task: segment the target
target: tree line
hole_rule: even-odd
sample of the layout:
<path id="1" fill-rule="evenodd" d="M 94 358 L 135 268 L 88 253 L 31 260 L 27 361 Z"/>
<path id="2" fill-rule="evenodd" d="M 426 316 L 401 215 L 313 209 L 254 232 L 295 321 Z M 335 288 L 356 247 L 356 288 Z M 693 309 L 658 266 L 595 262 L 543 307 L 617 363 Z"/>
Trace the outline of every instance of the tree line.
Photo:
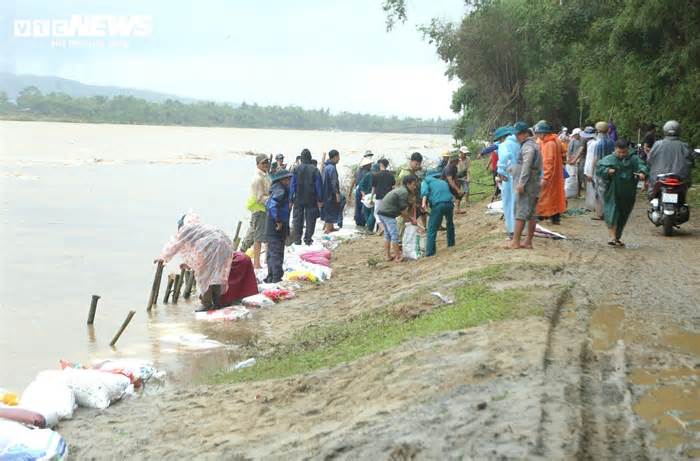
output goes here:
<path id="1" fill-rule="evenodd" d="M 19 120 L 40 120 L 105 123 L 232 127 L 253 128 L 309 129 L 326 130 L 450 134 L 455 120 L 388 117 L 366 114 L 343 112 L 332 115 L 328 109 L 306 110 L 297 106 L 263 106 L 243 103 L 239 106 L 210 102 L 183 103 L 177 100 L 167 100 L 161 103 L 149 101 L 131 96 L 117 96 L 109 98 L 104 96 L 74 97 L 64 93 L 43 93 L 35 87 L 27 87 L 20 92 L 15 101 L 11 101 L 4 92 L 0 92 L 0 118 Z"/>
<path id="2" fill-rule="evenodd" d="M 497 126 L 522 120 L 533 123 L 541 119 L 570 127 L 589 125 L 599 120 L 613 120 L 621 133 L 633 139 L 651 123 L 661 126 L 667 119 L 676 119 L 682 124 L 684 137 L 695 145 L 700 145 L 700 3 L 696 0 L 465 0 L 467 12 L 458 24 L 436 20 L 419 28 L 426 38 L 435 45 L 439 56 L 447 63 L 447 76 L 459 79 L 461 86 L 453 95 L 452 110 L 461 115 L 454 132 L 458 140 L 467 137 L 466 128 L 477 122 L 483 135 Z M 388 30 L 397 22 L 407 20 L 406 0 L 384 0 Z"/>

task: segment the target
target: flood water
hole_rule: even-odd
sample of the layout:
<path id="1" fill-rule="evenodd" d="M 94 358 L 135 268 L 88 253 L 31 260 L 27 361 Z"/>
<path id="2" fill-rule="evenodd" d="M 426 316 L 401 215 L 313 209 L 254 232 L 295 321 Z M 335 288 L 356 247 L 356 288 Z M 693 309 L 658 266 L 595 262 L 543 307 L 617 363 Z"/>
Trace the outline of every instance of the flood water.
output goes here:
<path id="1" fill-rule="evenodd" d="M 306 146 L 318 160 L 322 152 L 335 148 L 341 152 L 341 167 L 357 163 L 367 148 L 391 159 L 394 164 L 404 163 L 410 152 L 419 151 L 433 159 L 450 146 L 451 136 L 439 135 L 395 134 L 217 128 L 164 127 L 0 121 L 0 386 L 21 392 L 40 370 L 57 367 L 60 359 L 85 362 L 110 357 L 135 357 L 151 359 L 168 371 L 173 380 L 190 380 L 238 358 L 234 345 L 244 343 L 252 335 L 253 322 L 211 323 L 194 321 L 193 304 L 180 300 L 179 305 L 161 305 L 148 314 L 145 309 L 154 273 L 153 259 L 176 230 L 176 220 L 190 208 L 197 212 L 204 223 L 215 225 L 232 234 L 239 219 L 247 226 L 248 214 L 244 208 L 255 160 L 245 152 L 270 153 L 282 152 L 291 160 Z M 212 352 L 188 352 L 160 340 L 164 335 L 200 333 L 232 346 Z M 130 309 L 137 312 L 114 350 L 107 345 Z M 101 295 L 93 330 L 85 326 L 92 294 Z M 177 259 L 166 267 L 161 288 L 162 299 L 167 273 L 177 270 Z"/>

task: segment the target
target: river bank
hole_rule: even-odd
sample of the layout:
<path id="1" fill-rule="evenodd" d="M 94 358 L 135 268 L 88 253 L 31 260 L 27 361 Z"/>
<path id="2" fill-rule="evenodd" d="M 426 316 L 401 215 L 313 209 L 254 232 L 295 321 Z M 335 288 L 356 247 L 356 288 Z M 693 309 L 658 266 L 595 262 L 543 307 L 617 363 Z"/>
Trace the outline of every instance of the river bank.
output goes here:
<path id="1" fill-rule="evenodd" d="M 199 459 L 246 458 L 380 459 L 493 458 L 678 458 L 698 456 L 700 325 L 697 315 L 698 287 L 690 282 L 700 275 L 692 259 L 700 244 L 697 218 L 676 237 L 664 238 L 647 222 L 640 202 L 629 226 L 626 251 L 606 248 L 604 226 L 585 215 L 567 218 L 557 231 L 572 238 L 564 241 L 538 240 L 535 251 L 510 252 L 502 249 L 501 222 L 476 205 L 457 220 L 457 246 L 448 252 L 441 240 L 437 257 L 403 264 L 367 264 L 380 253 L 380 238 L 370 237 L 343 244 L 334 254 L 332 282 L 303 290 L 296 299 L 259 312 L 245 326 L 251 334 L 241 347 L 241 355 L 258 357 L 258 365 L 241 373 L 219 373 L 207 376 L 202 384 L 175 386 L 159 394 L 122 403 L 101 413 L 83 411 L 76 420 L 63 422 L 60 429 L 78 459 L 187 457 Z M 432 290 L 456 300 L 454 305 L 443 305 Z M 657 270 L 669 257 L 678 263 L 662 273 Z M 661 294 L 655 284 L 677 287 Z M 486 305 L 499 307 L 475 316 Z M 378 321 L 386 335 L 371 328 Z"/>

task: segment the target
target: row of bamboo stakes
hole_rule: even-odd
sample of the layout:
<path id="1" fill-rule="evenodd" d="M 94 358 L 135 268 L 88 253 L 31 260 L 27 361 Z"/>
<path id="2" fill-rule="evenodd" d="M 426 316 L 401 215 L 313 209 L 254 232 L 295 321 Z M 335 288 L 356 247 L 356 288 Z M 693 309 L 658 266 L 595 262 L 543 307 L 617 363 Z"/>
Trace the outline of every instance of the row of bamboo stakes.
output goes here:
<path id="1" fill-rule="evenodd" d="M 162 303 L 167 305 L 170 299 L 176 305 L 182 291 L 184 299 L 189 299 L 192 293 L 196 288 L 196 283 L 194 271 L 189 269 L 181 268 L 180 274 L 168 274 L 168 281 Z M 146 309 L 149 313 L 157 303 L 157 299 L 159 295 L 164 265 L 162 261 L 158 261 L 153 282 Z M 130 310 L 122 324 L 110 342 L 110 346 L 114 347 L 136 313 L 134 310 Z M 98 301 L 101 296 L 93 294 L 88 315 L 87 324 L 91 326 L 94 324 Z M 233 244 L 234 252 L 238 249 L 240 242 L 240 231 L 242 223 L 238 221 Z M 183 286 L 185 287 L 184 292 L 182 290 Z"/>

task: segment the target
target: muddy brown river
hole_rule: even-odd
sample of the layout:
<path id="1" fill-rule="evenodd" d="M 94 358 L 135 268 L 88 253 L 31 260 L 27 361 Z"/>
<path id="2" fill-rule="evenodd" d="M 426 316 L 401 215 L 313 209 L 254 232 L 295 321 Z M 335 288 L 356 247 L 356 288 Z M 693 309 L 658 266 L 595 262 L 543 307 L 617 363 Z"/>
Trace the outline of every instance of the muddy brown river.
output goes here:
<path id="1" fill-rule="evenodd" d="M 188 380 L 237 358 L 230 350 L 193 354 L 160 340 L 163 336 L 201 334 L 234 346 L 246 332 L 193 320 L 192 305 L 181 300 L 178 306 L 160 306 L 147 316 L 145 307 L 153 277 L 152 261 L 176 229 L 177 219 L 191 208 L 200 214 L 203 221 L 234 233 L 239 218 L 247 228 L 248 213 L 244 208 L 255 160 L 246 152 L 283 153 L 292 159 L 307 146 L 319 160 L 323 150 L 339 149 L 343 160 L 340 166 L 357 162 L 367 148 L 403 164 L 407 155 L 416 150 L 435 157 L 450 146 L 450 136 L 312 131 L 110 125 L 0 121 L 0 365 L 0 386 L 21 392 L 39 370 L 58 367 L 58 360 L 81 361 L 114 357 L 140 357 L 153 359 L 172 372 L 172 379 Z M 130 309 L 138 312 L 114 350 L 107 345 L 125 317 Z M 100 295 L 94 329 L 85 327 L 92 294 Z M 165 273 L 176 270 L 176 260 L 167 267 Z"/>

